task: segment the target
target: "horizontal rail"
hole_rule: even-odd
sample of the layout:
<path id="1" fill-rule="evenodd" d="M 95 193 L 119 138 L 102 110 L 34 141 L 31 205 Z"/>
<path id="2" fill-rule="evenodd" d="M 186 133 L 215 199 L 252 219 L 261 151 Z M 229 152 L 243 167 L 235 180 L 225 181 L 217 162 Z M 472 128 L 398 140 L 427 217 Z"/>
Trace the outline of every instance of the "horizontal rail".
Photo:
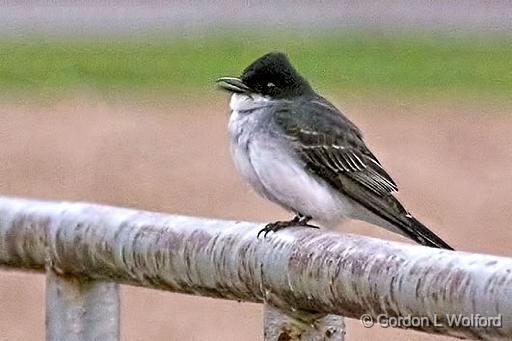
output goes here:
<path id="1" fill-rule="evenodd" d="M 283 310 L 300 315 L 302 311 L 341 315 L 357 319 L 365 314 L 377 321 L 379 316 L 398 317 L 419 317 L 429 320 L 419 325 L 397 324 L 428 332 L 470 338 L 512 339 L 512 258 L 449 251 L 387 241 L 353 235 L 333 233 L 304 228 L 290 228 L 261 239 L 256 238 L 257 231 L 263 226 L 251 223 L 215 220 L 164 214 L 81 203 L 54 203 L 0 197 L 0 265 L 20 269 L 44 270 L 48 266 L 58 273 L 204 296 L 255 302 L 269 302 Z M 491 327 L 477 323 L 454 323 L 450 316 L 473 317 L 477 316 L 500 317 L 501 326 Z"/>

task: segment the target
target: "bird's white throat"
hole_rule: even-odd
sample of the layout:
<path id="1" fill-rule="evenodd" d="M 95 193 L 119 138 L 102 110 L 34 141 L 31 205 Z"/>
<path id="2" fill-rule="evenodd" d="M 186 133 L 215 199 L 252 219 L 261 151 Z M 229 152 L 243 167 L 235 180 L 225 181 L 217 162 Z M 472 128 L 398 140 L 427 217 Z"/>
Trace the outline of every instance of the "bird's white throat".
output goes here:
<path id="1" fill-rule="evenodd" d="M 230 106 L 231 110 L 235 111 L 239 111 L 252 110 L 261 107 L 265 106 L 272 100 L 268 97 L 255 94 L 250 94 L 252 95 L 234 93 L 231 97 Z"/>

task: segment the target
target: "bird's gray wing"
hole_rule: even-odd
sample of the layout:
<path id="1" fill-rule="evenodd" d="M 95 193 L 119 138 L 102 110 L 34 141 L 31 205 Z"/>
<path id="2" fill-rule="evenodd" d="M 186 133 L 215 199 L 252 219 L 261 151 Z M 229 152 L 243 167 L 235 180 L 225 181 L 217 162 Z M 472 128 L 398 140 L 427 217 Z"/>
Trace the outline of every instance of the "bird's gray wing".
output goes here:
<path id="1" fill-rule="evenodd" d="M 345 184 L 343 180 L 348 179 L 379 196 L 386 196 L 398 190 L 397 185 L 384 169 L 379 161 L 366 146 L 361 133 L 359 129 L 333 106 L 322 98 L 303 102 L 299 104 L 291 103 L 278 109 L 274 118 L 281 132 L 291 141 L 295 151 L 306 163 L 310 170 L 327 180 L 342 191 Z"/>
<path id="2" fill-rule="evenodd" d="M 446 248 L 451 248 L 426 227 L 410 215 L 397 199 L 393 195 L 398 189 L 396 184 L 365 144 L 360 130 L 330 103 L 321 97 L 298 102 L 288 102 L 278 107 L 273 117 L 280 134 L 290 141 L 294 152 L 301 158 L 310 173 L 326 181 L 337 190 L 344 194 L 393 226 L 404 235 L 424 245 Z"/>

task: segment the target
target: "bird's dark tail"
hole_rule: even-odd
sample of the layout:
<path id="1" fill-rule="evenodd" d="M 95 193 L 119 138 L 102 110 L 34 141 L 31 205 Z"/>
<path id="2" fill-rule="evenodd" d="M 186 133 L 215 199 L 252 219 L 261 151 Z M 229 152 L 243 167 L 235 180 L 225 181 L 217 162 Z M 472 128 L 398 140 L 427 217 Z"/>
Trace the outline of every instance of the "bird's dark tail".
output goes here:
<path id="1" fill-rule="evenodd" d="M 420 244 L 425 246 L 438 248 L 450 250 L 454 250 L 454 249 L 414 217 L 408 215 L 407 220 L 408 226 L 405 226 L 403 226 L 402 231 L 410 238 Z M 404 225 L 407 223 L 405 221 L 401 220 Z"/>
<path id="2" fill-rule="evenodd" d="M 455 250 L 419 221 L 411 215 L 397 199 L 396 197 L 390 194 L 386 195 L 379 195 L 369 190 L 358 183 L 346 181 L 344 191 L 349 194 L 351 198 L 379 218 L 383 224 L 375 221 L 368 220 L 363 217 L 358 218 L 386 228 L 394 232 L 409 238 L 421 245 L 443 249 Z"/>
<path id="3" fill-rule="evenodd" d="M 360 201 L 367 209 L 390 225 L 392 231 L 397 232 L 411 239 L 419 244 L 426 246 L 431 247 L 449 250 L 454 250 L 454 249 L 409 213 L 394 196 L 388 195 L 390 196 L 384 197 L 368 196 L 365 201 Z M 373 205 L 368 204 L 370 200 Z"/>

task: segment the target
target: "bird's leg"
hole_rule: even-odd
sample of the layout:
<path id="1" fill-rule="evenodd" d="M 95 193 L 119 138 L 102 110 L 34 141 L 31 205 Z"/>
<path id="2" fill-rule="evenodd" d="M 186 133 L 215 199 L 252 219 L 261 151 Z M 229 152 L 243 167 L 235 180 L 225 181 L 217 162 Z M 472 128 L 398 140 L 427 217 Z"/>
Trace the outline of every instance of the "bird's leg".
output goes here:
<path id="1" fill-rule="evenodd" d="M 307 223 L 312 219 L 312 217 L 306 216 L 300 213 L 297 213 L 292 220 L 286 221 L 278 221 L 271 223 L 267 224 L 264 228 L 259 231 L 257 237 L 259 238 L 260 234 L 264 232 L 264 238 L 270 232 L 276 232 L 279 230 L 292 226 L 301 226 L 315 228 L 320 228 L 318 227 Z"/>

